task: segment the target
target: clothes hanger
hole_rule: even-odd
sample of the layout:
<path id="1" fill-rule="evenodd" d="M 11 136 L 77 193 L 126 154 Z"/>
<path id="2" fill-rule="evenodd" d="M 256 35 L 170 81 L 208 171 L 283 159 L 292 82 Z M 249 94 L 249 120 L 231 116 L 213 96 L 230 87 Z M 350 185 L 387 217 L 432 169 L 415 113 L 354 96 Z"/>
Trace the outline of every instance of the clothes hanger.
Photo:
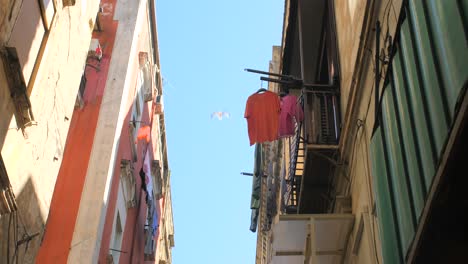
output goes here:
<path id="1" fill-rule="evenodd" d="M 281 91 L 279 95 L 280 97 L 284 97 L 289 94 L 289 89 L 285 89 Z"/>
<path id="2" fill-rule="evenodd" d="M 264 88 L 259 88 L 261 89 L 258 89 L 256 93 L 259 94 L 257 93 L 265 92 L 268 90 Z"/>

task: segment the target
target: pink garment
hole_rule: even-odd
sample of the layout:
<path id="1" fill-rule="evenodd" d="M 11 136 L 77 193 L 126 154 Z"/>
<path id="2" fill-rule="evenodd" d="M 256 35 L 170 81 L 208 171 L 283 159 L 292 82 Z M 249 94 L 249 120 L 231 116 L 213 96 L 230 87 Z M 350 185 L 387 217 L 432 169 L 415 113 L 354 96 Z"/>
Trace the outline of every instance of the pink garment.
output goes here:
<path id="1" fill-rule="evenodd" d="M 294 95 L 285 95 L 281 100 L 281 109 L 279 123 L 279 137 L 287 137 L 291 136 L 295 134 L 295 126 L 296 122 L 302 122 L 304 117 L 303 111 L 301 105 L 297 100 L 297 97 Z"/>

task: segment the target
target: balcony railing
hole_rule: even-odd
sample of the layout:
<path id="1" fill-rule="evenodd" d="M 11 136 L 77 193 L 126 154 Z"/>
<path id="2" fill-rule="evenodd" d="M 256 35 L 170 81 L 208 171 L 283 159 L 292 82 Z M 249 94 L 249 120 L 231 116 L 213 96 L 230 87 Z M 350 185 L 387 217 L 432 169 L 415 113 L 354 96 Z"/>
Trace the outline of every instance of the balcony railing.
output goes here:
<path id="1" fill-rule="evenodd" d="M 300 186 L 304 168 L 305 158 L 305 142 L 304 137 L 303 122 L 297 122 L 295 126 L 295 135 L 289 139 L 290 164 L 286 180 L 286 188 L 285 193 L 283 198 L 284 204 L 284 212 L 288 214 L 297 213 L 297 209 L 299 197 Z M 304 99 L 302 94 L 298 99 L 299 103 L 303 107 Z"/>
<path id="2" fill-rule="evenodd" d="M 317 87 L 308 87 L 311 89 L 303 89 L 301 95 L 298 99 L 303 107 L 304 111 L 304 121 L 296 124 L 296 132 L 294 136 L 289 139 L 289 170 L 286 175 L 283 196 L 283 213 L 289 214 L 293 214 L 305 212 L 326 212 L 331 200 L 328 196 L 331 186 L 332 188 L 330 179 L 336 164 L 333 162 L 337 155 L 340 132 L 339 101 L 337 93 L 333 86 L 318 85 Z"/>
<path id="3" fill-rule="evenodd" d="M 312 92 L 308 91 L 304 93 L 305 102 L 304 107 L 307 144 L 316 145 L 334 145 L 338 144 L 339 136 L 340 135 L 339 120 L 338 101 L 337 94 L 329 92 Z"/>

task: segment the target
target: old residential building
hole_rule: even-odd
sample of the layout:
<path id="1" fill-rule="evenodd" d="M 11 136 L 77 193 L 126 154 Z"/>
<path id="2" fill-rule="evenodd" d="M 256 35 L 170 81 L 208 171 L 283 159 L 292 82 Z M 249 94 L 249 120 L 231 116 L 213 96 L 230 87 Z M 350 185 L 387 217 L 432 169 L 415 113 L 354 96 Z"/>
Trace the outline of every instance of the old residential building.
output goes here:
<path id="1" fill-rule="evenodd" d="M 78 1 L 56 0 L 42 0 L 22 1 L 0 0 L 0 148 L 1 152 L 0 175 L 0 262 L 9 264 L 13 260 L 23 263 L 32 263 L 40 246 L 51 205 L 52 196 L 57 177 L 63 158 L 66 140 L 93 29 L 99 6 L 97 0 Z"/>
<path id="2" fill-rule="evenodd" d="M 155 1 L 87 0 L 53 0 L 15 1 L 1 0 L 0 5 L 0 36 L 1 42 L 0 85 L 0 150 L 0 239 L 0 263 L 171 263 L 171 249 L 174 245 L 174 235 L 169 164 L 167 154 L 162 81 L 160 71 Z"/>
<path id="3" fill-rule="evenodd" d="M 297 123 L 295 136 L 263 145 L 261 173 L 268 176 L 263 182 L 258 226 L 257 263 L 458 263 L 467 259 L 467 200 L 464 191 L 467 182 L 463 167 L 466 162 L 467 106 L 466 90 L 468 77 L 467 21 L 468 7 L 465 1 L 425 1 L 407 0 L 331 1 L 286 0 L 279 71 L 269 68 L 280 85 L 278 92 L 287 91 L 298 96 L 304 111 L 304 121 Z M 276 183 L 280 188 L 270 188 Z"/>
<path id="4" fill-rule="evenodd" d="M 174 245 L 170 175 L 167 153 L 163 100 L 163 89 L 160 71 L 155 2 L 144 0 L 135 1 L 113 0 L 102 0 L 96 30 L 93 35 L 81 81 L 80 92 L 73 115 L 64 155 L 51 205 L 51 210 L 44 238 L 36 262 L 41 263 L 171 263 L 171 249 Z"/>

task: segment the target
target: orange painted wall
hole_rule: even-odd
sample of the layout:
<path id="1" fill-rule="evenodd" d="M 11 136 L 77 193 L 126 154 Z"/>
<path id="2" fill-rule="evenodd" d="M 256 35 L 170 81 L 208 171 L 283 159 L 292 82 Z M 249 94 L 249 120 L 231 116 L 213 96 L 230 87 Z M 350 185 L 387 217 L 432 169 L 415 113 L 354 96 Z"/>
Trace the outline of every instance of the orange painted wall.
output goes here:
<path id="1" fill-rule="evenodd" d="M 103 56 L 100 62 L 92 58 L 88 58 L 88 63 L 96 67 L 86 67 L 87 84 L 84 96 L 84 107 L 80 109 L 75 109 L 73 114 L 63 158 L 53 195 L 44 237 L 36 259 L 36 263 L 66 263 L 71 245 L 76 220 L 92 147 L 104 90 L 111 58 L 117 27 L 117 23 L 110 16 L 101 18 L 101 23 L 103 27 L 103 32 L 93 32 L 93 38 L 98 38 L 103 49 Z M 113 7 L 116 0 L 101 1 L 103 3 L 111 3 Z"/>
<path id="2" fill-rule="evenodd" d="M 145 240 L 144 231 L 147 214 L 146 193 L 142 190 L 139 172 L 142 167 L 144 156 L 147 150 L 150 154 L 150 159 L 153 159 L 153 147 L 157 145 L 156 138 L 152 132 L 152 141 L 148 144 L 143 141 L 139 141 L 137 145 L 138 160 L 133 165 L 137 191 L 137 203 L 136 207 L 127 209 L 123 232 L 120 257 L 118 262 L 123 264 L 132 263 L 142 263 L 144 259 L 144 254 Z M 119 146 L 114 167 L 114 173 L 111 185 L 110 193 L 99 256 L 99 261 L 105 263 L 107 255 L 110 253 L 111 236 L 112 236 L 118 191 L 120 184 L 120 163 L 121 159 L 131 160 L 131 149 L 129 135 L 129 125 L 131 117 L 132 106 L 135 93 L 136 80 L 139 69 L 139 64 L 138 53 L 145 50 L 145 42 L 142 33 L 138 42 L 135 59 L 130 67 L 132 70 L 129 93 L 126 110 L 128 109 L 121 131 Z M 153 115 L 152 114 L 153 102 L 144 102 L 141 121 L 142 121 L 141 127 L 145 124 L 152 124 Z M 142 28 L 140 32 L 147 32 L 148 28 Z M 143 27 L 147 27 L 147 23 L 143 23 Z M 151 130 L 155 131 L 156 127 Z"/>
<path id="3" fill-rule="evenodd" d="M 71 245 L 84 184 L 98 118 L 117 31 L 118 22 L 113 20 L 114 13 L 117 0 L 102 0 L 101 5 L 104 9 L 105 16 L 100 16 L 103 32 L 93 32 L 93 38 L 98 38 L 103 50 L 103 57 L 100 62 L 91 58 L 86 62 L 92 66 L 86 67 L 87 84 L 84 98 L 85 106 L 81 109 L 76 109 L 72 118 L 63 160 L 54 191 L 45 234 L 40 250 L 36 259 L 36 263 L 66 263 Z M 144 235 L 144 228 L 147 210 L 145 199 L 146 195 L 142 190 L 139 174 L 146 148 L 150 151 L 150 158 L 153 159 L 153 153 L 157 146 L 157 137 L 156 128 L 152 128 L 152 143 L 138 142 L 138 160 L 134 165 L 138 202 L 136 207 L 128 209 L 125 223 L 121 248 L 120 263 L 143 263 L 145 242 Z M 131 160 L 131 152 L 128 126 L 130 119 L 134 92 L 131 85 L 126 108 L 128 112 L 122 127 L 119 146 L 115 161 L 108 202 L 99 254 L 99 263 L 106 263 L 113 227 L 118 191 L 120 184 L 120 164 L 121 158 Z M 146 102 L 143 109 L 142 121 L 148 124 L 152 123 L 152 112 L 153 102 Z M 136 83 L 137 72 L 139 67 L 137 55 L 131 67 L 133 70 L 131 83 Z M 161 223 L 161 199 L 156 204 L 159 221 Z M 140 39 L 137 52 L 142 51 L 144 44 L 142 39 Z"/>
<path id="4" fill-rule="evenodd" d="M 137 260 L 142 260 L 144 252 L 144 235 L 143 233 L 147 209 L 145 201 L 146 194 L 141 187 L 141 181 L 139 175 L 139 171 L 142 166 L 143 158 L 143 153 L 146 149 L 146 143 L 139 142 L 137 148 L 138 158 L 137 162 L 133 164 L 134 168 L 134 173 L 136 181 L 137 199 L 138 202 L 136 207 L 128 209 L 125 223 L 121 249 L 122 252 L 119 259 L 119 263 L 138 263 Z M 120 160 L 123 159 L 131 160 L 131 152 L 128 125 L 130 121 L 131 112 L 128 112 L 122 128 L 119 149 L 116 156 L 116 162 L 114 165 L 114 173 L 111 185 L 108 208 L 107 209 L 99 257 L 100 261 L 104 262 L 109 252 L 110 239 L 112 234 L 115 214 L 118 191 L 120 184 Z M 142 122 L 149 123 L 147 107 L 145 105 L 142 117 Z M 152 153 L 151 144 L 148 150 Z M 133 99 L 133 96 L 128 97 Z M 129 261 L 132 259 L 134 262 Z"/>

